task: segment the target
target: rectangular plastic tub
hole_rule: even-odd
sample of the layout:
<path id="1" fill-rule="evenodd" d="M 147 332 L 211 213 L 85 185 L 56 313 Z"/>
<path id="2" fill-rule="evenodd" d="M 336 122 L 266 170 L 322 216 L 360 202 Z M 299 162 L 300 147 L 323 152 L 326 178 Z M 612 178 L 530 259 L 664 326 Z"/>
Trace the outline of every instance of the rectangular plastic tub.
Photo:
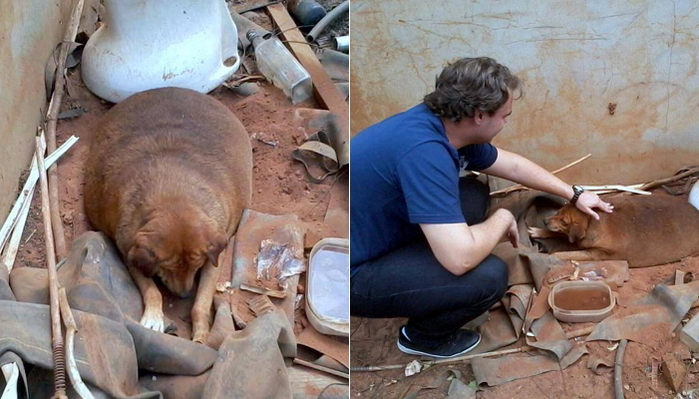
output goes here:
<path id="1" fill-rule="evenodd" d="M 324 334 L 344 336 L 349 336 L 349 243 L 348 239 L 327 238 L 319 241 L 312 249 L 309 258 L 309 265 L 307 275 L 307 281 L 306 314 L 310 322 L 316 330 Z"/>
<path id="2" fill-rule="evenodd" d="M 549 294 L 548 301 L 554 315 L 558 320 L 566 322 L 598 322 L 609 316 L 612 312 L 616 303 L 616 298 L 609 285 L 601 281 L 566 281 L 558 283 L 554 286 Z"/>

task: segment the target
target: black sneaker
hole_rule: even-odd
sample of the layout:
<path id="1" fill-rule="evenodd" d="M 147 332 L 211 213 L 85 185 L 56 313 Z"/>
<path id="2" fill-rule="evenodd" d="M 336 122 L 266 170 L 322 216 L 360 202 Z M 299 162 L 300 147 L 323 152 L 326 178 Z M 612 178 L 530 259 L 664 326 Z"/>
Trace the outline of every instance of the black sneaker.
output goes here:
<path id="1" fill-rule="evenodd" d="M 415 355 L 421 355 L 438 358 L 450 358 L 465 354 L 475 348 L 481 342 L 481 334 L 475 331 L 462 329 L 457 331 L 443 343 L 435 347 L 428 347 L 412 342 L 407 336 L 405 332 L 405 326 L 403 326 L 400 331 L 397 345 L 400 350 L 405 353 Z"/>

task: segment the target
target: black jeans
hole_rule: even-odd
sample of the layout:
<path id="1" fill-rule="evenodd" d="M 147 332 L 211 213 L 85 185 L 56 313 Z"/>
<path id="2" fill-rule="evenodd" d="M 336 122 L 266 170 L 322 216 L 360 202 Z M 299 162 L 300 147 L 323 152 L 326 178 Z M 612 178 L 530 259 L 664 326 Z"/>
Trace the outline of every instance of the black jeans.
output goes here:
<path id="1" fill-rule="evenodd" d="M 496 256 L 490 255 L 472 270 L 460 276 L 455 276 L 439 263 L 423 235 L 420 240 L 402 246 L 385 255 L 362 264 L 351 279 L 350 286 L 351 315 L 356 316 L 374 318 L 408 317 L 406 331 L 411 340 L 427 345 L 439 342 L 486 311 L 496 302 L 502 298 L 507 288 L 508 276 L 507 265 Z M 469 225 L 481 222 L 486 215 L 489 199 L 488 187 L 473 178 L 461 178 L 460 189 L 462 209 Z"/>

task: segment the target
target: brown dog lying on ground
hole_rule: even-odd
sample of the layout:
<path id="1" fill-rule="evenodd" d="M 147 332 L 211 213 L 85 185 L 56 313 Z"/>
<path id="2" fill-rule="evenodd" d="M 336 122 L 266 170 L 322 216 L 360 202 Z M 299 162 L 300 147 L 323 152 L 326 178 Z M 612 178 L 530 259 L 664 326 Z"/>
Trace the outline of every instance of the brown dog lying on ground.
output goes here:
<path id="1" fill-rule="evenodd" d="M 193 340 L 203 342 L 208 332 L 212 301 L 219 272 L 217 265 L 218 257 L 236 230 L 243 211 L 250 204 L 251 194 L 252 153 L 249 138 L 243 125 L 224 105 L 209 96 L 185 89 L 165 88 L 139 93 L 114 106 L 103 118 L 92 140 L 86 168 L 84 195 L 86 213 L 93 226 L 103 231 L 115 241 L 144 299 L 144 312 L 140 324 L 161 332 L 165 328 L 161 294 L 151 277 L 158 276 L 169 290 L 183 298 L 191 293 L 197 272 L 202 269 L 199 286 L 192 312 Z"/>
<path id="2" fill-rule="evenodd" d="M 604 198 L 614 206 L 614 213 L 599 212 L 600 220 L 595 220 L 571 204 L 567 204 L 560 209 L 557 214 L 546 219 L 547 229 L 529 228 L 532 238 L 549 238 L 557 233 L 566 235 L 571 243 L 575 243 L 582 249 L 578 251 L 567 251 L 554 253 L 561 259 L 582 261 L 593 260 L 627 260 L 631 267 L 651 266 L 672 262 L 699 253 L 699 212 L 686 199 L 660 194 L 655 194 L 648 196 L 639 196 L 617 195 Z"/>

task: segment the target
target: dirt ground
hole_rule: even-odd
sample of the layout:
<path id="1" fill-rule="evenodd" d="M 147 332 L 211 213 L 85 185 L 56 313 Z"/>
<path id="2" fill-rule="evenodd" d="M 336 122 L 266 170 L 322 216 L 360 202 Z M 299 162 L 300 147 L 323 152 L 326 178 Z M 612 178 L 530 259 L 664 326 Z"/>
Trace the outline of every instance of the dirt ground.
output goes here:
<path id="1" fill-rule="evenodd" d="M 520 399 L 559 398 L 614 398 L 612 368 L 605 368 L 599 376 L 586 367 L 589 356 L 585 356 L 565 370 L 545 373 L 533 377 L 516 380 L 494 387 L 489 387 L 477 393 L 477 399 L 507 399 L 516 397 Z M 623 378 L 626 398 L 675 398 L 677 393 L 673 392 L 661 373 L 657 378 L 657 385 L 652 384 L 651 365 L 654 357 L 659 359 L 667 353 L 676 353 L 690 366 L 692 355 L 686 346 L 679 341 L 679 334 L 668 335 L 664 332 L 652 333 L 653 346 L 649 346 L 629 341 L 624 357 Z M 351 323 L 351 353 L 352 367 L 402 364 L 406 364 L 419 357 L 402 354 L 396 347 L 397 332 L 405 319 L 374 319 L 352 318 Z M 414 376 L 405 377 L 403 369 L 374 372 L 352 373 L 351 397 L 386 398 L 402 398 L 432 384 L 439 375 L 450 369 L 462 372 L 462 381 L 467 384 L 475 380 L 469 363 L 464 362 L 451 365 L 434 366 Z M 676 270 L 699 272 L 699 256 L 660 266 L 630 269 L 630 279 L 618 291 L 620 304 L 625 304 L 646 295 L 658 283 L 673 284 Z M 613 360 L 616 352 L 613 348 L 614 342 L 596 341 L 587 343 L 589 354 Z M 422 391 L 418 398 L 445 398 L 450 382 L 444 382 L 437 388 Z M 689 371 L 681 390 L 686 392 L 699 387 L 699 375 Z M 593 325 L 594 323 L 561 323 L 563 330 L 570 331 Z M 513 361 L 531 355 L 520 353 L 507 355 Z M 697 308 L 690 311 L 685 320 L 699 312 Z M 523 345 L 521 341 L 502 349 L 514 348 Z M 582 345 L 585 340 L 577 339 L 574 344 Z M 621 309 L 618 305 L 615 312 Z"/>

